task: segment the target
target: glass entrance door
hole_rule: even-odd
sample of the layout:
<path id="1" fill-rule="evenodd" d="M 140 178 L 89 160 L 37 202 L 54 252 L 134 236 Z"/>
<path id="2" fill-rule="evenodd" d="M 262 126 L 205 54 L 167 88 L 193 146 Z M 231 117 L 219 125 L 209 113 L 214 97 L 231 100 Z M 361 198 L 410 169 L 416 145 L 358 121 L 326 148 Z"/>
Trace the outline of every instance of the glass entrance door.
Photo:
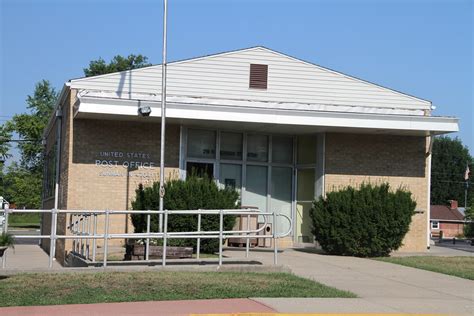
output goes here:
<path id="1" fill-rule="evenodd" d="M 316 135 L 302 135 L 297 137 L 297 154 L 296 205 L 295 231 L 296 235 L 295 241 L 301 243 L 313 242 L 313 235 L 311 231 L 312 224 L 311 223 L 310 211 L 312 207 L 312 202 L 316 194 L 315 187 L 317 160 L 317 139 Z"/>
<path id="2" fill-rule="evenodd" d="M 304 243 L 313 242 L 313 235 L 311 229 L 312 226 L 311 221 L 310 212 L 315 194 L 315 168 L 308 168 L 306 169 L 297 169 L 297 185 L 296 218 L 296 230 L 297 242 Z"/>

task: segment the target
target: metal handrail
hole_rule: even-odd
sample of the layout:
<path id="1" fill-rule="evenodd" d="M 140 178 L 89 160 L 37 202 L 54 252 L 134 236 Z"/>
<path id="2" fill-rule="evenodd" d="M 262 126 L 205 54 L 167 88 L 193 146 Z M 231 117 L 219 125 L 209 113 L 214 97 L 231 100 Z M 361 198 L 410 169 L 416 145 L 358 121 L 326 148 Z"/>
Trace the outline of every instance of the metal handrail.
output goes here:
<path id="1" fill-rule="evenodd" d="M 289 216 L 273 212 L 263 212 L 255 208 L 247 208 L 240 210 L 236 209 L 220 210 L 166 210 L 162 211 L 152 210 L 68 210 L 44 209 L 40 210 L 30 209 L 9 209 L 1 210 L 5 215 L 5 232 L 8 232 L 8 215 L 14 213 L 51 213 L 51 233 L 47 235 L 15 235 L 16 239 L 50 239 L 49 267 L 52 269 L 55 252 L 55 244 L 58 239 L 68 240 L 73 238 L 73 252 L 77 254 L 78 247 L 81 255 L 90 259 L 90 244 L 88 240 L 92 240 L 92 262 L 96 262 L 96 239 L 104 240 L 104 250 L 103 267 L 107 268 L 108 240 L 113 239 L 146 239 L 145 260 L 149 260 L 149 239 L 163 239 L 163 251 L 162 264 L 166 266 L 166 259 L 167 239 L 197 239 L 197 254 L 196 259 L 200 260 L 200 239 L 219 239 L 219 266 L 222 265 L 222 245 L 225 238 L 236 237 L 246 239 L 246 257 L 248 257 L 250 249 L 249 243 L 251 238 L 273 238 L 274 263 L 277 264 L 277 239 L 285 237 L 291 233 L 293 224 Z M 118 214 L 147 214 L 147 233 L 109 233 L 110 216 Z M 198 215 L 198 231 L 182 232 L 167 232 L 168 215 L 177 215 Z M 223 229 L 223 215 L 247 215 L 247 230 L 229 231 Z M 201 231 L 201 215 L 219 215 L 220 219 L 219 230 L 209 231 Z M 72 214 L 70 225 L 66 227 L 71 234 L 57 235 L 57 214 Z M 159 228 L 163 227 L 165 231 L 155 232 L 150 232 L 150 215 L 159 214 Z M 250 219 L 252 215 L 263 216 L 264 224 L 258 229 L 250 229 Z M 277 234 L 277 220 L 278 216 L 285 218 L 289 224 L 288 230 L 281 234 Z M 97 233 L 97 215 L 105 215 L 104 228 L 104 233 Z M 273 216 L 273 233 L 269 235 L 259 235 L 268 227 L 268 216 Z M 1 265 L 6 268 L 5 253 Z M 93 222 L 89 222 L 89 218 L 93 218 Z M 93 228 L 91 233 L 91 223 Z"/>

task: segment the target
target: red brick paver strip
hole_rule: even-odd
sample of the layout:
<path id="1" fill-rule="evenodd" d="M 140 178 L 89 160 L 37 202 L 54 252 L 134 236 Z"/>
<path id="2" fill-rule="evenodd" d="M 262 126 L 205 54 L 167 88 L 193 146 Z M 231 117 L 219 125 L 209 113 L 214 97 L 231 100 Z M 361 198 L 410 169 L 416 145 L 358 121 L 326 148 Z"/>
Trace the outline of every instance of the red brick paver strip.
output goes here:
<path id="1" fill-rule="evenodd" d="M 79 315 L 96 316 L 143 315 L 167 315 L 171 316 L 197 314 L 256 313 L 272 313 L 276 311 L 263 304 L 254 301 L 250 299 L 211 299 L 207 300 L 158 301 L 135 302 L 113 303 L 87 304 L 55 305 L 44 306 L 8 307 L 0 308 L 0 315 L 5 316 L 22 315 L 34 315 L 63 316 L 65 315 L 72 316 Z"/>

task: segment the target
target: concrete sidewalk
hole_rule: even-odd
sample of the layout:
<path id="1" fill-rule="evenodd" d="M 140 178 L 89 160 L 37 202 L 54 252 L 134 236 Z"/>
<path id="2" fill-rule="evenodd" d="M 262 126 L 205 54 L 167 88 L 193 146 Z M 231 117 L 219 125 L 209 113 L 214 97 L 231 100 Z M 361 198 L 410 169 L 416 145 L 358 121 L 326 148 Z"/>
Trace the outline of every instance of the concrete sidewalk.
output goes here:
<path id="1" fill-rule="evenodd" d="M 273 252 L 252 251 L 249 258 L 265 264 L 258 266 L 225 265 L 218 270 L 235 270 L 244 273 L 248 271 L 291 271 L 297 275 L 314 280 L 339 289 L 351 291 L 360 297 L 355 299 L 307 298 L 255 298 L 251 300 L 218 300 L 214 305 L 213 300 L 166 302 L 145 302 L 75 305 L 28 307 L 0 308 L 0 315 L 53 315 L 51 311 L 60 311 L 57 315 L 121 315 L 125 314 L 144 315 L 152 312 L 156 315 L 186 315 L 190 313 L 232 313 L 257 312 L 256 306 L 264 306 L 268 312 L 275 311 L 286 313 L 426 313 L 468 315 L 474 315 L 474 281 L 459 278 L 374 260 L 349 257 L 330 256 L 293 250 L 286 250 L 278 256 L 280 266 L 273 266 Z M 47 269 L 48 257 L 37 245 L 20 245 L 15 253 L 8 249 L 6 274 L 28 271 L 32 272 L 40 267 L 39 272 L 52 271 Z M 178 271 L 182 269 L 195 271 L 216 270 L 218 266 L 214 264 L 201 266 L 172 266 L 165 268 Z M 101 270 L 92 268 L 66 269 L 62 268 L 55 262 L 53 272 L 80 272 L 87 271 L 91 273 Z M 142 267 L 109 267 L 108 271 L 162 270 L 158 267 Z M 449 249 L 440 249 L 431 253 L 438 255 L 473 255 L 468 253 Z M 245 257 L 245 251 L 225 250 L 225 256 L 239 260 Z M 222 301 L 227 309 L 211 309 L 219 307 Z M 175 314 L 169 312 L 171 308 L 168 304 L 174 304 Z M 163 314 L 157 312 L 165 309 Z M 114 306 L 121 306 L 117 310 Z M 181 310 L 183 306 L 189 308 Z"/>
<path id="2" fill-rule="evenodd" d="M 351 291 L 361 297 L 357 299 L 280 299 L 266 298 L 255 299 L 281 312 L 306 313 L 312 312 L 341 313 L 347 312 L 392 313 L 435 313 L 463 315 L 474 315 L 474 281 L 432 272 L 374 260 L 350 257 L 331 256 L 304 252 L 296 250 L 286 250 L 278 256 L 279 264 L 286 265 L 297 275 L 314 280 L 339 289 Z M 268 252 L 251 252 L 251 258 L 258 260 L 266 264 L 271 264 L 273 260 L 273 254 Z M 226 251 L 225 255 L 236 258 L 245 256 L 245 252 L 239 251 Z"/>
<path id="3" fill-rule="evenodd" d="M 12 271 L 16 270 L 21 271 L 29 271 L 33 272 L 35 270 L 47 270 L 49 266 L 49 258 L 48 254 L 41 249 L 38 245 L 22 244 L 20 245 L 15 245 L 14 249 L 9 248 L 6 252 L 6 254 L 2 260 L 6 260 L 6 269 Z M 54 261 L 53 262 L 53 269 L 62 269 L 61 265 Z M 0 275 L 2 272 L 1 267 L 0 269 Z"/>

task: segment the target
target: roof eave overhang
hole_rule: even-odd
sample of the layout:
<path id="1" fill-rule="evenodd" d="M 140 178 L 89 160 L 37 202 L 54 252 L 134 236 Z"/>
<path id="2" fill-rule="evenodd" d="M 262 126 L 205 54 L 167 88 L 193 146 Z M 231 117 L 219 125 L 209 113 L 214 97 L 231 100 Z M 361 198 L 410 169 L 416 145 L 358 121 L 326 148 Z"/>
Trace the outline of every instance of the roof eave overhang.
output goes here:
<path id="1" fill-rule="evenodd" d="M 442 117 L 415 115 L 404 115 L 361 113 L 331 112 L 281 109 L 264 108 L 203 104 L 192 104 L 172 102 L 167 102 L 166 117 L 185 120 L 195 120 L 241 122 L 267 124 L 275 124 L 336 128 L 367 129 L 401 131 L 407 132 L 412 131 L 417 133 L 426 132 L 426 136 L 444 134 L 459 131 L 459 119 L 452 117 Z M 150 117 L 161 118 L 160 102 L 152 101 L 129 100 L 83 96 L 79 98 L 79 103 L 76 109 L 75 117 L 90 117 L 94 114 L 100 115 L 123 116 L 138 116 L 138 107 L 143 106 L 150 106 L 152 110 Z"/>
<path id="2" fill-rule="evenodd" d="M 56 118 L 57 111 L 60 107 L 67 95 L 70 89 L 70 83 L 66 82 L 63 86 L 54 106 L 54 111 L 51 113 L 45 128 L 43 131 L 42 138 L 45 139 L 47 138 L 51 130 L 54 125 L 54 122 Z"/>
<path id="3" fill-rule="evenodd" d="M 445 219 L 431 218 L 430 221 L 448 222 L 463 223 L 468 222 L 465 220 L 459 220 Z"/>

